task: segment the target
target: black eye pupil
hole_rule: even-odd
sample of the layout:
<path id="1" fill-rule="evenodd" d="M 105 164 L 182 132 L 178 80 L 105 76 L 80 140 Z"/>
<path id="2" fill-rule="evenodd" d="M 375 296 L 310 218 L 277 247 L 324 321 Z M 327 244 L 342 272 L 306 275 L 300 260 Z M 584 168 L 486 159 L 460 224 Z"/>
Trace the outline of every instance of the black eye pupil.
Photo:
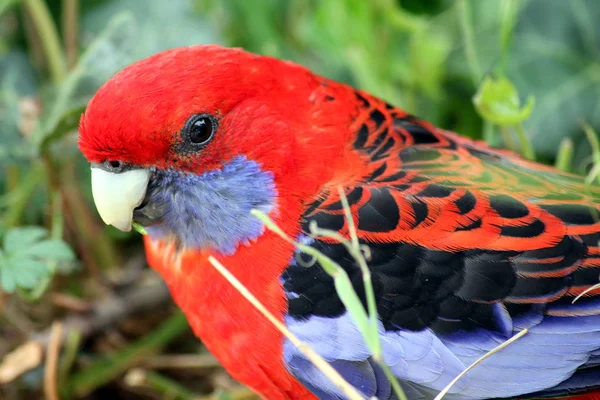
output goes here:
<path id="1" fill-rule="evenodd" d="M 189 133 L 189 137 L 191 142 L 197 144 L 202 144 L 208 142 L 212 138 L 213 132 L 213 123 L 210 117 L 203 116 L 198 118 L 191 124 Z"/>

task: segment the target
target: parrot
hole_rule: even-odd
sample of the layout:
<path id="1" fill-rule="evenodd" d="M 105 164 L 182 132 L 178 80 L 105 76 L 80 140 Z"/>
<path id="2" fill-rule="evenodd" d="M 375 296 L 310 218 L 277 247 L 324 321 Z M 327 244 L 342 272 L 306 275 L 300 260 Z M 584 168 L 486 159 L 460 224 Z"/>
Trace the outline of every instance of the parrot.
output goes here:
<path id="1" fill-rule="evenodd" d="M 399 399 L 383 366 L 388 368 L 408 399 L 432 399 L 476 360 L 525 329 L 527 333 L 471 369 L 450 387 L 446 399 L 599 397 L 600 381 L 600 288 L 600 186 L 586 184 L 584 179 L 440 128 L 366 92 L 319 75 L 299 64 L 220 45 L 198 45 L 166 50 L 125 67 L 95 92 L 79 122 L 79 148 L 90 164 L 93 201 L 103 222 L 125 232 L 138 224 L 146 230 L 143 240 L 149 266 L 160 274 L 197 337 L 233 377 L 265 399 L 345 399 L 347 395 L 210 264 L 210 256 L 222 263 L 290 332 L 316 352 L 365 398 Z M 337 292 L 334 279 L 318 265 L 307 266 L 312 257 L 268 228 L 251 211 L 266 213 L 284 233 L 335 261 L 346 273 L 360 301 L 366 308 L 366 292 L 361 267 L 339 238 L 351 239 L 352 228 L 365 252 L 375 300 L 382 357 L 379 364 L 373 357 L 363 336 Z M 311 234 L 313 225 L 338 233 L 338 238 Z M 344 216 L 349 208 L 352 222 Z"/>

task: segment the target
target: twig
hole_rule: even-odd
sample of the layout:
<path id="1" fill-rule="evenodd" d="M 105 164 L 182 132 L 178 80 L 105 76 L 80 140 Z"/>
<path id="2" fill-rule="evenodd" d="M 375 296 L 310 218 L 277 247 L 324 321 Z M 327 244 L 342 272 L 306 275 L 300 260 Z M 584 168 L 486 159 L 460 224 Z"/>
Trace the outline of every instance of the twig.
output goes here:
<path id="1" fill-rule="evenodd" d="M 199 397 L 178 383 L 167 377 L 158 373 L 138 368 L 134 368 L 127 373 L 123 381 L 129 386 L 139 388 L 139 387 L 148 388 L 160 394 L 160 398 L 174 400 L 193 400 Z"/>
<path id="2" fill-rule="evenodd" d="M 152 285 L 136 287 L 120 295 L 112 295 L 93 307 L 92 312 L 85 315 L 72 315 L 64 320 L 65 331 L 76 329 L 80 331 L 83 337 L 88 337 L 112 324 L 116 321 L 124 318 L 133 314 L 147 310 L 156 310 L 161 305 L 166 304 L 169 298 L 169 293 L 165 284 L 162 281 Z M 44 346 L 48 345 L 49 336 L 50 332 L 47 330 L 42 332 L 33 334 L 31 340 L 39 342 Z"/>
<path id="3" fill-rule="evenodd" d="M 70 311 L 79 312 L 85 312 L 89 310 L 91 306 L 90 303 L 82 299 L 63 293 L 53 292 L 51 295 L 51 299 L 52 303 L 58 307 L 64 308 Z"/>
<path id="4" fill-rule="evenodd" d="M 176 312 L 155 329 L 127 347 L 105 358 L 96 361 L 84 370 L 72 375 L 69 381 L 64 387 L 65 395 L 81 398 L 85 397 L 97 388 L 109 382 L 125 372 L 129 369 L 142 363 L 144 360 L 153 355 L 189 328 L 184 315 L 180 312 Z"/>
<path id="5" fill-rule="evenodd" d="M 56 321 L 51 326 L 50 342 L 47 348 L 45 369 L 44 374 L 44 392 L 46 400 L 59 400 L 57 389 L 57 376 L 58 362 L 61 345 L 61 340 L 63 329 L 63 323 Z"/>
<path id="6" fill-rule="evenodd" d="M 170 297 L 166 285 L 161 281 L 152 285 L 133 288 L 119 296 L 111 296 L 94 306 L 91 312 L 84 315 L 71 315 L 63 320 L 63 333 L 61 337 L 61 344 L 66 338 L 66 332 L 79 331 L 82 338 L 88 337 L 112 324 L 116 321 L 136 313 L 148 310 L 154 310 L 167 303 Z M 23 349 L 41 346 L 42 351 L 50 344 L 51 330 L 47 329 L 30 335 L 30 340 L 5 356 L 0 365 L 0 370 L 9 369 L 14 359 L 11 355 L 23 353 Z M 28 368 L 21 368 L 18 374 L 10 374 L 8 380 L 0 378 L 0 383 L 5 383 L 38 366 L 39 362 L 34 365 L 28 365 Z"/>
<path id="7" fill-rule="evenodd" d="M 475 361 L 470 365 L 448 384 L 433 400 L 441 400 L 456 383 L 457 382 L 472 369 L 483 361 L 523 336 L 528 333 L 528 329 L 524 329 L 506 341 L 502 343 L 498 346 L 491 350 Z"/>
<path id="8" fill-rule="evenodd" d="M 595 290 L 600 289 L 600 283 L 599 283 L 592 286 L 591 286 L 578 295 L 572 300 L 572 305 L 582 297 Z"/>
<path id="9" fill-rule="evenodd" d="M 225 266 L 212 256 L 208 256 L 208 260 L 223 277 L 227 279 L 232 286 L 245 298 L 282 333 L 289 340 L 325 375 L 351 400 L 362 400 L 365 398 L 351 385 L 324 359 L 309 346 L 305 343 L 301 341 L 258 300 Z"/>
<path id="10" fill-rule="evenodd" d="M 28 371 L 40 365 L 43 359 L 43 348 L 39 343 L 33 342 L 28 342 L 9 354 L 4 358 L 0 367 L 0 384 L 11 382 L 19 376 Z"/>
<path id="11" fill-rule="evenodd" d="M 209 369 L 218 367 L 221 365 L 212 354 L 206 353 L 204 354 L 163 355 L 155 356 L 147 361 L 144 366 L 151 369 L 184 369 L 188 370 L 193 369 Z"/>

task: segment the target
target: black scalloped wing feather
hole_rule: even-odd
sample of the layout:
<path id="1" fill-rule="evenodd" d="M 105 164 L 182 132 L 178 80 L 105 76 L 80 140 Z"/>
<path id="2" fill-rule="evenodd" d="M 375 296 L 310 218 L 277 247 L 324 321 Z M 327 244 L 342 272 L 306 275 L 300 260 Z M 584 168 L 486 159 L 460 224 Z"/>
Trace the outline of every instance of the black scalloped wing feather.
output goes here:
<path id="1" fill-rule="evenodd" d="M 600 211 L 600 187 L 585 185 L 581 178 L 559 172 L 549 167 L 525 161 L 509 152 L 491 150 L 486 146 L 438 129 L 364 94 L 358 94 L 362 110 L 355 123 L 356 137 L 353 148 L 369 157 L 364 182 L 345 188 L 361 243 L 368 245 L 371 253 L 369 261 L 380 317 L 386 329 L 420 330 L 427 327 L 441 333 L 480 327 L 512 335 L 511 319 L 533 307 L 549 305 L 546 314 L 565 315 L 600 315 L 599 290 L 593 290 L 572 306 L 571 300 L 600 281 Z M 307 318 L 313 315 L 334 317 L 343 314 L 344 308 L 335 292 L 332 279 L 319 268 L 289 268 L 284 275 L 286 290 L 297 294 L 289 302 L 289 314 L 298 318 Z M 337 193 L 333 189 L 308 207 L 305 216 L 304 233 L 309 234 L 308 223 L 315 220 L 319 227 L 335 230 L 348 238 L 348 228 Z M 360 270 L 341 244 L 322 238 L 311 244 L 339 263 L 349 274 L 357 291 L 364 301 L 364 292 Z"/>

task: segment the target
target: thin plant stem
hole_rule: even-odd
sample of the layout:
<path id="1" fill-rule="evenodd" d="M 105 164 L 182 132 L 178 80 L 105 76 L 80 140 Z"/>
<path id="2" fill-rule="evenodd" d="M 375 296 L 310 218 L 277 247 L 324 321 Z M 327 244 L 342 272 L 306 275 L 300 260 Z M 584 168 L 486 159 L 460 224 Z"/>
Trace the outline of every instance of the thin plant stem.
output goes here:
<path id="1" fill-rule="evenodd" d="M 65 382 L 77 358 L 79 348 L 81 344 L 82 338 L 81 331 L 77 329 L 69 330 L 64 344 L 64 355 L 61 360 L 59 367 L 59 376 L 58 380 L 60 385 Z"/>
<path id="2" fill-rule="evenodd" d="M 501 130 L 505 144 L 507 148 L 513 151 L 516 151 L 516 145 L 513 139 L 510 131 L 507 127 L 503 126 L 502 125 Z"/>
<path id="3" fill-rule="evenodd" d="M 591 126 L 587 123 L 583 123 L 583 129 L 586 136 L 591 147 L 592 151 L 592 160 L 593 164 L 592 168 L 588 174 L 586 178 L 586 182 L 588 185 L 598 178 L 600 182 L 600 142 L 597 134 Z"/>
<path id="4" fill-rule="evenodd" d="M 63 37 L 67 63 L 70 70 L 77 62 L 78 48 L 78 40 L 79 20 L 78 16 L 79 12 L 79 0 L 62 0 L 62 17 Z"/>
<path id="5" fill-rule="evenodd" d="M 443 398 L 454 385 L 465 375 L 472 369 L 483 361 L 504 348 L 517 340 L 523 336 L 528 333 L 528 329 L 524 329 L 518 333 L 485 354 L 479 358 L 470 365 L 448 384 L 433 400 L 442 400 Z"/>
<path id="6" fill-rule="evenodd" d="M 572 300 L 572 304 L 573 304 L 581 298 L 585 296 L 591 292 L 595 290 L 600 289 L 600 283 L 591 286 L 578 295 Z"/>
<path id="7" fill-rule="evenodd" d="M 50 342 L 47 349 L 46 356 L 46 362 L 44 374 L 44 385 L 43 383 L 45 398 L 49 400 L 59 400 L 57 391 L 58 363 L 60 352 L 62 334 L 63 330 L 63 326 L 61 322 L 54 322 L 51 329 Z"/>
<path id="8" fill-rule="evenodd" d="M 66 75 L 67 70 L 64 53 L 56 28 L 46 3 L 42 0 L 24 0 L 24 4 L 34 23 L 48 64 L 50 74 L 54 83 L 59 83 Z"/>
<path id="9" fill-rule="evenodd" d="M 531 142 L 527 136 L 525 131 L 521 123 L 514 126 L 516 131 L 517 135 L 521 148 L 522 153 L 524 157 L 532 161 L 536 160 L 535 152 L 531 143 Z"/>
<path id="10" fill-rule="evenodd" d="M 212 256 L 208 256 L 208 260 L 215 269 L 248 301 L 291 342 L 325 375 L 339 388 L 340 388 L 349 399 L 354 400 L 362 400 L 365 398 L 351 385 L 324 359 L 309 346 L 300 340 L 257 299 L 225 266 Z"/>
<path id="11" fill-rule="evenodd" d="M 573 140 L 567 137 L 562 140 L 558 150 L 555 165 L 556 168 L 564 172 L 570 172 L 572 168 L 573 164 L 574 152 Z"/>
<path id="12" fill-rule="evenodd" d="M 386 363 L 382 361 L 378 363 L 381 367 L 388 380 L 391 384 L 394 392 L 399 400 L 408 400 L 404 391 L 398 381 L 397 377 L 395 377 L 389 367 Z"/>
<path id="13" fill-rule="evenodd" d="M 352 248 L 354 249 L 353 254 L 361 269 L 367 302 L 368 316 L 373 328 L 377 333 L 378 315 L 373 287 L 372 284 L 371 274 L 361 250 L 354 221 L 347 198 L 342 187 L 338 186 L 338 191 L 345 215 L 348 226 L 348 230 L 350 235 Z M 379 346 L 379 354 L 373 354 L 376 361 L 381 363 L 382 361 L 381 349 Z"/>
<path id="14" fill-rule="evenodd" d="M 20 186 L 14 190 L 14 201 L 10 201 L 10 206 L 4 211 L 3 220 L 3 225 L 7 228 L 17 226 L 20 222 L 28 203 L 35 192 L 44 176 L 44 169 L 41 163 L 35 163 L 30 169 L 26 176 L 22 180 Z"/>
<path id="15" fill-rule="evenodd" d="M 509 50 L 519 10 L 517 2 L 519 0 L 504 0 L 499 3 L 500 11 L 499 9 L 501 27 L 500 32 L 501 59 L 499 67 L 499 72 L 505 71 L 507 66 Z"/>
<path id="16" fill-rule="evenodd" d="M 132 387 L 146 387 L 160 394 L 161 398 L 176 400 L 196 400 L 199 396 L 189 390 L 174 380 L 166 376 L 153 371 L 146 370 L 139 368 L 135 368 L 128 372 L 128 373 L 125 377 L 125 383 Z"/>
<path id="17" fill-rule="evenodd" d="M 162 348 L 188 329 L 186 317 L 181 312 L 176 312 L 155 329 L 140 339 L 112 355 L 94 362 L 87 368 L 72 375 L 67 383 L 63 385 L 64 397 L 73 397 L 82 398 L 87 396 L 97 388 L 116 378 L 132 367 L 140 364 L 155 354 Z"/>
<path id="18" fill-rule="evenodd" d="M 457 9 L 459 16 L 460 24 L 467 61 L 471 74 L 474 86 L 477 86 L 482 76 L 482 70 L 478 58 L 475 46 L 471 20 L 471 8 L 469 0 L 458 0 L 457 5 Z"/>
<path id="19" fill-rule="evenodd" d="M 497 141 L 497 135 L 495 135 L 494 126 L 490 121 L 484 119 L 483 122 L 483 139 L 487 144 L 491 146 L 495 146 Z"/>

